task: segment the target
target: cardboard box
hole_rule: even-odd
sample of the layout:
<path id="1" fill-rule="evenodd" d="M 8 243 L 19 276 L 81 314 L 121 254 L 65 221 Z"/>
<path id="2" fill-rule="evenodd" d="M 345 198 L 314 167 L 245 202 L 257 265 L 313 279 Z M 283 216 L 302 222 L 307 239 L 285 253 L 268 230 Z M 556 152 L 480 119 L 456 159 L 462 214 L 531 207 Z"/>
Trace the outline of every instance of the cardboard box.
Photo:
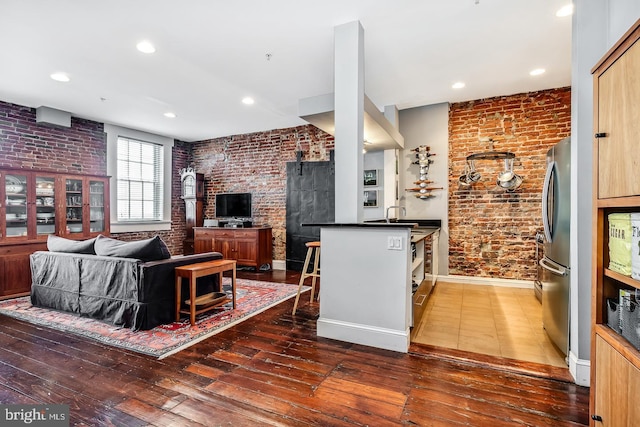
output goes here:
<path id="1" fill-rule="evenodd" d="M 608 215 L 609 225 L 609 269 L 626 276 L 631 276 L 631 252 L 632 238 L 631 213 L 616 213 Z"/>

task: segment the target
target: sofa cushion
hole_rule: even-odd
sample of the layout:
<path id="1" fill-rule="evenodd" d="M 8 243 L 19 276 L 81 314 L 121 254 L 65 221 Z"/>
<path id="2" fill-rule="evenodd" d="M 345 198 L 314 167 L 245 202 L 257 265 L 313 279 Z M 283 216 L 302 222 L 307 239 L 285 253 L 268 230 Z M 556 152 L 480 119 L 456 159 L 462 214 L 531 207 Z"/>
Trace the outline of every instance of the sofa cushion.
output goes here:
<path id="1" fill-rule="evenodd" d="M 94 246 L 96 238 L 85 240 L 72 240 L 49 234 L 47 240 L 47 247 L 48 251 L 53 252 L 75 253 L 96 255 Z"/>
<path id="2" fill-rule="evenodd" d="M 109 256 L 138 259 L 144 262 L 165 259 L 169 259 L 171 255 L 164 241 L 158 236 L 148 239 L 127 242 L 114 239 L 100 235 L 96 238 L 95 247 L 96 254 L 102 256 Z"/>

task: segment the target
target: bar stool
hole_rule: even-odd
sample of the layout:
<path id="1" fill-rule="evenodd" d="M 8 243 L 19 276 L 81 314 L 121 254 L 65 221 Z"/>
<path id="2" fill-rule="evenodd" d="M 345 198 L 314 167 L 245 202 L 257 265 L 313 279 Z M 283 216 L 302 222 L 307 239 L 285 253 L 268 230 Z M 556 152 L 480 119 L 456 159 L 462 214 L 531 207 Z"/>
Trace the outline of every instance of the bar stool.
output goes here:
<path id="1" fill-rule="evenodd" d="M 315 291 L 316 281 L 320 276 L 319 266 L 320 250 L 320 241 L 311 241 L 313 242 L 308 242 L 304 245 L 308 248 L 304 265 L 303 270 L 302 270 L 297 293 L 293 308 L 292 315 L 295 315 L 297 308 L 302 287 L 306 278 L 312 277 L 312 282 L 310 302 L 313 302 Z M 313 269 L 309 274 L 308 270 L 309 264 L 314 251 L 315 248 L 315 253 Z"/>

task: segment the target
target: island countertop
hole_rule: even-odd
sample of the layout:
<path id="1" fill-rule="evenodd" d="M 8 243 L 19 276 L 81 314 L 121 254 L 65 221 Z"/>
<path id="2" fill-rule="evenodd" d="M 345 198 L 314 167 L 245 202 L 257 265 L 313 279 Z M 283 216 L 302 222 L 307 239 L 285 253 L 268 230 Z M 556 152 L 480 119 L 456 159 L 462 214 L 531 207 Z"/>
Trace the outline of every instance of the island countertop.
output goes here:
<path id="1" fill-rule="evenodd" d="M 354 223 L 341 223 L 337 222 L 325 223 L 303 223 L 302 226 L 333 227 L 362 227 L 366 228 L 371 227 L 388 227 L 421 228 L 431 228 L 436 229 L 441 228 L 441 219 L 402 219 L 392 219 L 388 222 L 384 219 L 367 221 Z"/>
<path id="2" fill-rule="evenodd" d="M 376 227 L 378 228 L 382 227 L 413 228 L 419 225 L 416 223 L 403 223 L 369 222 L 363 222 L 359 223 L 305 223 L 301 224 L 302 226 L 323 227 L 332 227 L 336 228 L 347 227 L 368 228 L 372 228 Z"/>

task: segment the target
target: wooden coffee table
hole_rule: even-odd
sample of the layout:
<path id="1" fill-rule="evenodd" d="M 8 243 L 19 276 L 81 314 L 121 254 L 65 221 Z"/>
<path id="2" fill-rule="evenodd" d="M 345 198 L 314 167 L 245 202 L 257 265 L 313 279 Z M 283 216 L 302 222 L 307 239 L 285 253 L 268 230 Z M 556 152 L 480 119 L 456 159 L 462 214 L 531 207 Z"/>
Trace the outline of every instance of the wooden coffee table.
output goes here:
<path id="1" fill-rule="evenodd" d="M 232 271 L 232 295 L 233 309 L 236 308 L 236 260 L 214 260 L 182 266 L 175 268 L 176 298 L 176 321 L 179 321 L 181 313 L 190 314 L 190 324 L 195 326 L 195 319 L 196 315 L 213 309 L 227 303 L 229 299 L 224 292 L 222 284 L 223 272 L 228 271 Z M 196 283 L 198 278 L 212 275 L 217 273 L 220 292 L 214 292 L 199 296 L 196 295 Z M 189 299 L 185 301 L 188 309 L 182 309 L 181 292 L 183 278 L 189 279 Z"/>

